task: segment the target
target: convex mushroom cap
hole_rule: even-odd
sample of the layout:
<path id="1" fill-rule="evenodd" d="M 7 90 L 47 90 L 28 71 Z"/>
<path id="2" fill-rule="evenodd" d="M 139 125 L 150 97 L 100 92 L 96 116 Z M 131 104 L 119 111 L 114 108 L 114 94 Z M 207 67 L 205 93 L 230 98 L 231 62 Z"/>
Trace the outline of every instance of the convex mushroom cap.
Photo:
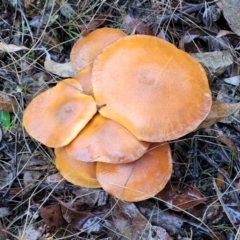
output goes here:
<path id="1" fill-rule="evenodd" d="M 100 114 L 96 114 L 93 118 L 78 135 L 71 143 L 66 146 L 66 150 L 69 155 L 79 160 L 88 162 L 97 161 L 106 162 L 115 164 L 131 162 L 134 161 L 143 155 L 147 150 L 149 146 L 149 143 L 140 141 L 135 137 L 126 129 L 118 123 L 112 120 L 104 118 Z"/>
<path id="2" fill-rule="evenodd" d="M 97 167 L 96 171 L 98 180 L 102 187 L 105 191 L 120 199 L 124 201 L 131 202 L 141 201 L 153 197 L 160 191 L 164 188 L 171 176 L 172 170 L 172 159 L 169 144 L 164 144 L 163 142 L 163 146 L 155 147 L 147 152 L 142 157 L 135 161 L 130 163 L 120 164 L 114 164 L 99 162 L 97 162 Z"/>
<path id="3" fill-rule="evenodd" d="M 92 68 L 92 64 L 90 64 L 88 65 L 84 68 L 79 71 L 74 78 L 78 81 L 79 81 L 81 85 L 84 92 L 91 95 L 93 94 L 91 79 Z"/>
<path id="4" fill-rule="evenodd" d="M 106 28 L 101 28 L 94 31 L 88 34 L 76 42 L 73 47 L 71 51 L 70 56 L 71 62 L 74 67 L 79 70 L 83 68 L 92 63 L 101 51 L 105 48 L 110 44 L 114 42 L 123 37 L 127 36 L 125 33 L 118 29 L 109 28 L 105 27 Z"/>
<path id="5" fill-rule="evenodd" d="M 56 148 L 64 146 L 71 142 L 85 126 L 97 111 L 95 100 L 90 96 L 82 93 L 82 89 L 80 83 L 74 79 L 65 79 L 57 84 L 56 86 L 40 94 L 32 100 L 26 109 L 23 116 L 23 123 L 28 134 L 40 142 L 47 146 Z"/>
<path id="6" fill-rule="evenodd" d="M 173 45 L 156 37 L 141 35 L 136 35 L 123 38 L 107 47 L 96 59 L 93 66 L 92 75 L 93 95 L 98 105 L 102 106 L 99 111 L 104 117 L 112 119 L 121 124 L 140 140 L 151 142 L 161 142 L 176 139 L 194 130 L 205 118 L 210 111 L 212 100 L 207 78 L 203 68 L 195 59 L 188 54 L 178 49 Z"/>
<path id="7" fill-rule="evenodd" d="M 76 185 L 84 187 L 93 188 L 97 188 L 101 187 L 99 183 L 96 178 L 96 163 L 92 162 L 93 163 L 88 163 L 77 160 L 68 155 L 65 150 L 65 147 L 61 147 L 63 148 L 59 148 L 55 149 L 55 153 L 56 157 L 55 162 L 57 168 L 63 177 L 68 181 Z"/>

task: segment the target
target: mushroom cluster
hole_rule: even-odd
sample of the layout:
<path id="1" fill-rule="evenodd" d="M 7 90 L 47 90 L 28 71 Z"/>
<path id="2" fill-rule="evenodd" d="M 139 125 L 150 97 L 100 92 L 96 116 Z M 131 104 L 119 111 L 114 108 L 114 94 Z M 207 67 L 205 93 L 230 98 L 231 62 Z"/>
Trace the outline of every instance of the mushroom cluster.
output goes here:
<path id="1" fill-rule="evenodd" d="M 212 100 L 207 78 L 203 68 L 197 61 L 188 54 L 178 49 L 173 45 L 156 37 L 143 35 L 136 35 L 128 36 L 120 30 L 108 28 L 102 28 L 92 32 L 78 41 L 74 45 L 70 56 L 72 64 L 79 72 L 74 79 L 64 79 L 54 87 L 40 94 L 32 100 L 26 109 L 23 118 L 23 123 L 30 136 L 49 147 L 55 148 L 56 160 L 56 166 L 65 179 L 74 184 L 91 188 L 101 187 L 109 193 L 125 201 L 139 201 L 152 197 L 164 188 L 171 175 L 172 169 L 171 151 L 167 141 L 176 139 L 196 129 L 210 111 Z"/>

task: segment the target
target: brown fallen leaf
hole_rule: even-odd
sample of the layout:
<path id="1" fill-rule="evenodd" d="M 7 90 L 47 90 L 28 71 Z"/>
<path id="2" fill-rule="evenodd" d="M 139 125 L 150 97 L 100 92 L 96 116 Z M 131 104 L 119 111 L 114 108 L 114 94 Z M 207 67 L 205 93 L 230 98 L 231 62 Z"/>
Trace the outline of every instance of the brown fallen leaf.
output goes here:
<path id="1" fill-rule="evenodd" d="M 126 203 L 120 200 L 116 201 L 112 198 L 111 200 L 112 208 L 112 218 L 116 227 L 121 234 L 124 238 L 133 240 L 144 239 L 168 240 L 171 240 L 171 238 L 168 234 L 165 229 L 159 226 L 152 226 L 150 222 L 141 214 L 135 205 L 136 204 L 130 203 Z M 154 235 L 153 239 L 153 236 L 150 235 Z"/>
<path id="2" fill-rule="evenodd" d="M 216 39 L 222 37 L 229 35 L 236 35 L 234 32 L 225 30 L 220 30 L 217 35 L 216 38 Z"/>
<path id="3" fill-rule="evenodd" d="M 225 185 L 226 187 L 225 183 L 226 183 L 224 178 L 222 174 L 218 173 L 217 175 L 216 182 L 217 187 L 221 190 L 225 190 Z M 229 177 L 229 173 L 223 168 L 220 169 Z"/>
<path id="4" fill-rule="evenodd" d="M 126 15 L 123 20 L 123 24 L 127 27 L 127 31 L 130 32 L 134 32 L 136 34 L 153 35 L 154 35 L 153 31 L 143 22 L 140 20 L 132 18 L 130 15 Z"/>
<path id="5" fill-rule="evenodd" d="M 68 203 L 66 203 L 57 198 L 53 196 L 54 199 L 57 200 L 61 207 L 61 209 L 62 215 L 66 222 L 70 224 L 75 230 L 81 231 L 88 230 L 89 233 L 91 227 L 91 231 L 95 231 L 96 228 L 102 228 L 104 224 L 102 221 L 100 225 L 100 220 L 104 221 L 103 218 L 109 211 L 110 210 L 109 205 L 102 206 L 93 208 L 91 208 L 85 204 L 79 201 Z"/>
<path id="6" fill-rule="evenodd" d="M 0 50 L 6 52 L 8 52 L 9 53 L 18 51 L 23 50 L 28 50 L 30 49 L 24 46 L 19 46 L 12 44 L 7 44 L 3 42 L 0 42 Z"/>
<path id="7" fill-rule="evenodd" d="M 240 110 L 240 102 L 238 103 L 224 103 L 216 101 L 213 101 L 212 107 L 208 115 L 204 121 L 199 125 L 198 129 L 203 128 L 207 128 L 224 118 L 229 116 Z"/>
<path id="8" fill-rule="evenodd" d="M 54 205 L 47 206 L 45 207 L 41 207 L 40 210 L 41 217 L 42 217 L 44 222 L 47 226 L 47 230 L 50 232 L 54 232 L 58 230 L 58 229 L 67 225 L 67 223 L 63 217 L 62 214 L 60 204 L 56 204 Z"/>
<path id="9" fill-rule="evenodd" d="M 52 61 L 49 54 L 47 52 L 44 64 L 45 69 L 50 72 L 64 78 L 73 77 L 77 74 L 78 70 L 75 69 L 71 63 L 72 62 L 64 63 L 59 63 Z"/>
<path id="10" fill-rule="evenodd" d="M 237 156 L 239 152 L 238 151 L 236 144 L 229 138 L 228 137 L 223 135 L 219 135 L 217 138 L 217 140 L 218 140 L 223 143 L 227 145 L 236 155 Z"/>
<path id="11" fill-rule="evenodd" d="M 188 209 L 193 207 L 201 203 L 204 203 L 205 199 L 205 198 L 201 193 L 199 190 L 192 186 L 186 187 L 185 189 L 181 189 L 176 185 L 167 185 L 157 196 L 161 198 L 168 207 L 172 210 L 176 211 L 180 211 Z"/>
<path id="12" fill-rule="evenodd" d="M 86 26 L 81 29 L 81 33 L 83 37 L 84 36 L 86 35 L 97 28 L 98 27 L 102 25 L 106 20 L 108 18 L 112 11 L 112 7 L 110 7 L 103 13 L 98 15 L 89 22 Z"/>
<path id="13" fill-rule="evenodd" d="M 0 93 L 0 111 L 4 111 L 13 113 L 17 113 L 18 111 L 18 104 L 15 98 L 6 94 L 2 93 Z"/>

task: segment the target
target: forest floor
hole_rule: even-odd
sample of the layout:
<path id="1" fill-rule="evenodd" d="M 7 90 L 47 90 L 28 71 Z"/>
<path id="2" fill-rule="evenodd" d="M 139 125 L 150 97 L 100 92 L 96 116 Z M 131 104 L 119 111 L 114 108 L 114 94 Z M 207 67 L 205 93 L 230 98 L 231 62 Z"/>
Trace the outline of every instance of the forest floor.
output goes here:
<path id="1" fill-rule="evenodd" d="M 206 0 L 86 0 L 79 1 L 65 0 L 50 0 L 46 1 L 32 0 L 0 0 L 0 7 L 0 140 L 0 240 L 95 239 L 154 239 L 171 240 L 204 239 L 235 240 L 240 239 L 240 164 L 239 159 L 240 137 L 240 118 L 239 109 L 240 95 L 239 63 L 240 37 L 240 2 L 233 0 L 210 1 Z M 153 198 L 135 203 L 127 203 L 114 198 L 101 189 L 89 189 L 73 185 L 62 178 L 54 164 L 55 157 L 53 149 L 44 146 L 29 136 L 23 126 L 22 121 L 23 112 L 31 100 L 40 93 L 62 80 L 58 63 L 63 64 L 70 61 L 70 52 L 74 43 L 89 32 L 102 27 L 118 28 L 129 34 L 143 34 L 156 36 L 169 42 L 192 55 L 203 64 L 208 74 L 213 99 L 217 105 L 220 101 L 227 104 L 218 106 L 211 125 L 197 130 L 179 139 L 170 142 L 173 159 L 173 171 L 170 181 L 164 190 Z"/>

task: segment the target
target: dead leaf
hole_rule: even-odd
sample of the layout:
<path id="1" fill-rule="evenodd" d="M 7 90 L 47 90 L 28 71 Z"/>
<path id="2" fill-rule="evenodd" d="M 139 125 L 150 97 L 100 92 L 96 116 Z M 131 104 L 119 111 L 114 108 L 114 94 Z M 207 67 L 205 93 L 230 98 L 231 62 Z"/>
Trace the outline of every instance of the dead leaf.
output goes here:
<path id="1" fill-rule="evenodd" d="M 232 0 L 221 0 L 222 6 L 222 8 L 223 14 L 233 32 L 240 36 L 240 1 Z"/>
<path id="2" fill-rule="evenodd" d="M 236 145 L 231 139 L 224 135 L 218 135 L 217 140 L 218 140 L 223 143 L 227 145 L 236 155 L 237 157 L 238 153 L 238 150 Z"/>
<path id="3" fill-rule="evenodd" d="M 216 38 L 217 38 L 229 35 L 235 35 L 235 33 L 231 31 L 224 30 L 220 30 L 217 35 Z"/>
<path id="4" fill-rule="evenodd" d="M 50 232 L 54 232 L 58 230 L 58 229 L 67 225 L 67 223 L 64 219 L 62 215 L 60 204 L 56 204 L 54 205 L 47 206 L 45 207 L 41 207 L 40 210 L 41 217 L 42 217 L 44 222 L 47 226 L 48 231 Z"/>
<path id="5" fill-rule="evenodd" d="M 221 190 L 225 190 L 225 183 L 226 183 L 224 178 L 222 174 L 218 173 L 217 175 L 216 182 L 217 187 Z M 229 178 L 229 173 L 223 168 L 219 168 L 226 174 Z"/>
<path id="6" fill-rule="evenodd" d="M 205 130 L 210 136 L 214 136 L 216 139 L 217 140 L 223 143 L 229 147 L 236 155 L 237 157 L 238 155 L 238 150 L 236 145 L 230 138 L 226 133 L 224 133 L 220 130 L 214 129 L 210 129 L 210 128 Z"/>
<path id="7" fill-rule="evenodd" d="M 213 101 L 212 107 L 210 111 L 210 112 L 206 118 L 200 125 L 198 128 L 198 129 L 203 128 L 207 128 L 219 121 L 233 114 L 238 111 L 239 111 L 240 107 L 240 102 L 238 103 L 224 103 L 216 101 Z"/>
<path id="8" fill-rule="evenodd" d="M 108 18 L 112 11 L 112 7 L 110 7 L 103 13 L 98 15 L 90 21 L 87 25 L 88 26 L 86 26 L 81 29 L 81 33 L 83 37 L 84 36 L 86 35 L 97 28 L 98 27 L 102 25 L 106 20 Z"/>
<path id="9" fill-rule="evenodd" d="M 77 74 L 78 70 L 75 69 L 71 63 L 72 62 L 64 63 L 59 63 L 52 61 L 49 54 L 47 54 L 46 57 L 44 64 L 45 69 L 50 72 L 64 78 L 73 77 Z"/>
<path id="10" fill-rule="evenodd" d="M 153 235 L 155 240 L 169 240 L 171 239 L 166 230 L 162 228 L 159 226 L 154 228 L 151 224 L 139 211 L 135 205 L 136 204 L 130 203 L 126 203 L 120 200 L 116 201 L 112 198 L 111 200 L 112 208 L 112 218 L 116 227 L 124 238 L 131 239 L 131 240 L 146 239 L 153 239 Z"/>
<path id="11" fill-rule="evenodd" d="M 100 189 L 96 189 L 84 188 L 81 187 L 73 191 L 73 195 L 74 194 L 79 197 L 80 197 L 79 202 L 81 202 L 84 204 L 86 204 L 91 207 L 96 206 L 102 206 L 106 204 L 107 204 L 108 196 L 108 195 L 104 190 Z"/>
<path id="12" fill-rule="evenodd" d="M 172 210 L 177 211 L 182 211 L 193 207 L 201 203 L 204 203 L 205 199 L 205 198 L 201 193 L 199 190 L 192 186 L 187 187 L 183 189 L 178 189 L 180 188 L 176 185 L 170 184 L 162 190 L 157 196 L 162 199 L 167 206 Z"/>
<path id="13" fill-rule="evenodd" d="M 240 82 L 240 77 L 238 76 L 232 76 L 234 77 L 224 78 L 223 77 L 223 81 L 227 83 L 235 86 L 239 86 Z"/>
<path id="14" fill-rule="evenodd" d="M 108 213 L 110 209 L 108 205 L 102 206 L 100 207 L 90 208 L 81 202 L 77 201 L 73 203 L 65 203 L 60 200 L 59 199 L 54 197 L 60 204 L 63 217 L 65 220 L 67 222 L 75 229 L 79 231 L 83 231 L 87 229 L 89 231 L 94 231 L 96 228 L 99 229 L 103 227 L 103 222 L 99 223 L 104 219 L 102 218 Z"/>
<path id="15" fill-rule="evenodd" d="M 205 9 L 203 13 L 203 17 L 202 18 L 204 25 L 210 28 L 213 24 L 215 22 L 219 19 L 221 15 L 221 11 L 220 10 L 217 6 L 217 5 L 213 4 L 215 5 L 206 5 Z"/>
<path id="16" fill-rule="evenodd" d="M 185 32 L 185 33 L 179 41 L 179 48 L 189 53 L 209 52 L 218 51 L 230 51 L 232 50 L 228 47 L 229 45 L 228 41 L 224 38 L 220 38 L 216 41 L 216 33 L 206 28 L 193 28 L 189 30 Z M 207 47 L 204 46 L 206 45 Z"/>
<path id="17" fill-rule="evenodd" d="M 12 44 L 7 44 L 3 42 L 0 42 L 0 50 L 6 52 L 8 52 L 9 53 L 18 51 L 23 50 L 28 50 L 30 49 L 24 46 L 19 46 Z"/>
<path id="18" fill-rule="evenodd" d="M 123 20 L 123 24 L 126 25 L 127 29 L 127 31 L 132 33 L 132 32 L 136 34 L 153 35 L 154 35 L 153 31 L 143 22 L 140 20 L 132 18 L 130 15 L 126 15 L 124 19 Z"/>
<path id="19" fill-rule="evenodd" d="M 53 174 L 47 177 L 45 181 L 45 182 L 49 184 L 54 183 L 66 184 L 67 182 L 62 176 L 60 173 L 55 173 L 57 174 Z"/>
<path id="20" fill-rule="evenodd" d="M 195 59 L 201 63 L 207 68 L 208 68 L 211 73 L 218 76 L 219 75 L 223 73 L 226 69 L 227 67 L 233 63 L 233 59 L 232 54 L 226 51 L 214 51 L 212 52 L 207 52 L 193 53 L 191 54 Z"/>
<path id="21" fill-rule="evenodd" d="M 18 111 L 18 104 L 15 98 L 9 95 L 2 93 L 0 93 L 0 111 L 4 111 L 13 113 L 17 113 Z"/>
<path id="22" fill-rule="evenodd" d="M 156 235 L 154 238 L 154 239 L 167 240 L 173 240 L 168 234 L 166 230 L 158 226 L 152 226 L 152 229 L 155 231 Z"/>
<path id="23" fill-rule="evenodd" d="M 221 214 L 222 210 L 221 205 L 218 201 L 214 200 L 208 201 L 208 204 L 207 204 L 203 207 L 201 211 L 203 212 L 203 219 L 202 217 L 203 222 L 208 223 L 215 224 L 222 219 L 218 216 Z"/>

